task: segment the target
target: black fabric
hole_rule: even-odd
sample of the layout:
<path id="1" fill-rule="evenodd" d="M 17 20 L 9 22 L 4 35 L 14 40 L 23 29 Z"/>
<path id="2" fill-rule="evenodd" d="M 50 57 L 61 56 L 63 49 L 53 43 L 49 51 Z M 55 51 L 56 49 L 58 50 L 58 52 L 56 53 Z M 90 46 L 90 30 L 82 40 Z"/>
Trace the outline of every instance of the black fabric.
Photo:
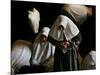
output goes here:
<path id="1" fill-rule="evenodd" d="M 68 71 L 79 70 L 79 66 L 78 53 L 77 48 L 79 44 L 75 44 L 78 42 L 81 42 L 82 38 L 80 33 L 71 40 L 70 41 L 71 46 L 70 44 L 70 46 L 71 50 L 68 50 L 68 48 L 66 49 L 67 51 L 68 52 L 64 53 L 63 54 L 62 49 L 59 48 L 55 45 L 58 43 L 60 43 L 60 41 L 57 41 L 53 39 L 53 38 L 49 36 L 48 40 L 54 45 L 56 46 L 55 52 L 54 59 L 54 72 L 64 71 Z"/>
<path id="2" fill-rule="evenodd" d="M 74 53 L 76 53 L 76 49 L 75 48 L 71 48 L 73 49 L 67 51 L 66 53 L 62 53 L 61 49 L 60 49 L 56 47 L 55 54 L 54 58 L 55 56 L 54 64 L 54 72 L 65 71 L 72 71 L 79 70 L 79 63 L 77 58 L 77 54 Z"/>
<path id="3" fill-rule="evenodd" d="M 75 42 L 76 45 L 79 45 L 82 41 L 82 36 L 80 32 L 79 33 L 79 34 L 73 38 L 72 37 L 72 42 Z"/>

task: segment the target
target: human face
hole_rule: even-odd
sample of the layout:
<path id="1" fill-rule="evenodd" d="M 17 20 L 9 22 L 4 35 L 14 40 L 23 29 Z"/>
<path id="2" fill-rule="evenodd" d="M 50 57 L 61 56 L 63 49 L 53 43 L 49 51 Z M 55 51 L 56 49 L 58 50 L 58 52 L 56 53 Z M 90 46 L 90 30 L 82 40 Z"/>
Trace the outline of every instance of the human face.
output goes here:
<path id="1" fill-rule="evenodd" d="M 93 12 L 92 13 L 93 9 L 92 7 L 87 7 L 87 14 L 88 16 L 92 16 Z"/>
<path id="2" fill-rule="evenodd" d="M 47 41 L 47 37 L 45 35 L 41 35 L 40 39 L 42 43 L 43 42 L 46 42 Z"/>

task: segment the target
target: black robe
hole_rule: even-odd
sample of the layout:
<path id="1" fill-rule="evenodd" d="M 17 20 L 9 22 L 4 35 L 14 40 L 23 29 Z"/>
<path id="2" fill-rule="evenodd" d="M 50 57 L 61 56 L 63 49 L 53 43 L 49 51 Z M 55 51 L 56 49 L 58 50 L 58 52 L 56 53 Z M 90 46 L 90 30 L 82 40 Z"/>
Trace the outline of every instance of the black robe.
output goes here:
<path id="1" fill-rule="evenodd" d="M 60 42 L 53 39 L 53 38 L 49 36 L 49 38 L 48 38 L 51 43 L 56 46 L 56 50 L 55 48 L 54 62 L 54 72 L 61 71 L 70 71 L 79 70 L 79 66 L 78 55 L 79 54 L 77 48 L 78 50 L 78 45 L 79 45 L 82 39 L 81 36 L 80 32 L 79 34 L 70 40 L 70 47 L 65 50 L 67 50 L 66 53 L 63 53 L 61 49 L 57 47 L 56 44 L 57 43 L 58 43 Z"/>

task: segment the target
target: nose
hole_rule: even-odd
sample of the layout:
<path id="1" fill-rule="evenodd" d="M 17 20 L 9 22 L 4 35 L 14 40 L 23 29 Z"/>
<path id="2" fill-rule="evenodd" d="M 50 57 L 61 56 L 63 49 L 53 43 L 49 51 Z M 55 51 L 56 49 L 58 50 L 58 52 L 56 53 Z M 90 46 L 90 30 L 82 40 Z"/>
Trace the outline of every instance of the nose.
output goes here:
<path id="1" fill-rule="evenodd" d="M 46 38 L 44 36 L 43 40 L 46 41 Z"/>

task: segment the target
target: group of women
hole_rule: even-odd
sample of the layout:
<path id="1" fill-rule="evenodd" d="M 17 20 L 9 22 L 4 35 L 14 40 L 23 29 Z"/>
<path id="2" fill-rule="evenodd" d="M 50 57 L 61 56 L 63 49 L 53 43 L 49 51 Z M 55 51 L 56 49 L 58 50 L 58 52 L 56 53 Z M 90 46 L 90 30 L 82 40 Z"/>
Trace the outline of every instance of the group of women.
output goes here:
<path id="1" fill-rule="evenodd" d="M 78 27 L 79 26 L 86 20 L 87 16 L 91 16 L 92 14 L 92 8 L 84 5 L 71 4 L 67 4 L 63 6 L 59 15 L 58 15 L 51 28 L 47 27 L 43 27 L 39 34 L 37 35 L 33 44 L 27 41 L 23 40 L 19 40 L 15 42 L 12 46 L 11 55 L 11 68 L 12 74 L 19 73 L 26 73 L 25 71 L 29 71 L 27 73 L 37 72 L 50 72 L 67 71 L 76 71 L 74 70 L 88 69 L 85 67 L 84 69 L 84 66 L 83 64 L 81 68 L 81 63 L 86 64 L 85 62 L 86 58 L 83 63 L 81 60 L 80 62 L 81 58 L 78 50 L 79 49 L 78 47 L 79 45 L 82 41 L 81 33 Z M 30 11 L 28 11 L 28 19 L 29 19 L 34 32 L 34 33 L 38 33 L 39 29 L 40 14 L 38 10 L 34 8 Z M 95 52 L 92 52 L 91 53 L 90 52 L 91 56 L 92 56 L 92 53 L 94 58 L 91 57 L 92 62 L 91 60 L 93 66 L 89 69 L 94 69 L 95 61 L 94 62 L 95 56 Z M 42 69 L 44 68 L 45 70 Z M 87 65 L 89 65 L 88 63 Z M 31 67 L 28 67 L 29 66 Z M 30 68 L 32 69 L 29 69 Z"/>

